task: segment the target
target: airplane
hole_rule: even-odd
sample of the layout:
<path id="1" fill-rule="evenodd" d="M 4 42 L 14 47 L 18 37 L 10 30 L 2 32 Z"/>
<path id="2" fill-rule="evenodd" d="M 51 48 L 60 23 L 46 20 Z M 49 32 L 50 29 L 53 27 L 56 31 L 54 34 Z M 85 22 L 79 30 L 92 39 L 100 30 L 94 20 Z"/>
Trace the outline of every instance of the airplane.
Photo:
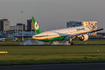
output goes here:
<path id="1" fill-rule="evenodd" d="M 87 35 L 90 33 L 96 32 L 102 30 L 103 30 L 103 28 L 91 31 L 88 27 L 84 26 L 74 27 L 70 28 L 66 28 L 54 30 L 42 32 L 37 22 L 32 15 L 32 22 L 34 27 L 35 33 L 36 34 L 32 36 L 32 40 L 33 39 L 46 42 L 52 42 L 49 44 L 51 44 L 55 41 L 63 40 L 67 40 L 70 42 L 67 42 L 71 44 L 69 45 L 73 45 L 72 39 L 77 38 L 75 37 L 79 37 L 79 40 L 83 41 L 83 42 L 88 40 L 89 36 Z"/>
<path id="2" fill-rule="evenodd" d="M 29 38 L 29 37 L 32 37 L 32 35 L 35 35 L 35 33 L 31 33 L 31 32 L 16 32 L 16 33 L 20 33 L 20 34 L 27 34 L 22 36 L 22 35 L 9 35 L 9 34 L 7 35 L 7 34 L 3 33 L 0 34 L 0 38 L 21 38 L 24 37 L 24 38 Z M 14 32 L 15 33 L 15 32 Z"/>
<path id="3" fill-rule="evenodd" d="M 31 35 L 35 35 L 35 33 L 27 32 L 17 32 L 15 33 L 25 34 L 31 36 Z"/>
<path id="4" fill-rule="evenodd" d="M 20 33 L 20 34 L 27 34 L 22 36 L 22 35 L 9 35 L 9 34 L 8 35 L 4 33 L 2 31 L 0 35 L 0 41 L 5 41 L 3 39 L 5 39 L 5 38 L 21 38 L 24 37 L 24 38 L 31 38 L 32 37 L 32 35 L 35 35 L 35 33 L 30 33 L 30 32 L 16 32 L 16 33 Z M 15 42 L 15 40 L 13 39 L 12 41 Z M 16 40 L 16 41 L 19 41 L 19 40 Z M 15 32 L 14 32 L 15 33 Z"/>
<path id="5" fill-rule="evenodd" d="M 4 42 L 5 40 L 5 38 L 0 38 L 0 42 Z"/>

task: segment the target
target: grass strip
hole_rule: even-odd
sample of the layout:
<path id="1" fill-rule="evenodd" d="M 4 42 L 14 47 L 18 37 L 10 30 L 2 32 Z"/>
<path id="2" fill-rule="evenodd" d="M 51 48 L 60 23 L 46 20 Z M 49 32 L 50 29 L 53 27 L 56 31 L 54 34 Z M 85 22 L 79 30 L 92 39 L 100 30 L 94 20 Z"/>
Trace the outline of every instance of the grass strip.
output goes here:
<path id="1" fill-rule="evenodd" d="M 105 46 L 103 45 L 96 45 L 98 46 L 88 45 L 90 46 L 86 45 L 88 46 L 4 46 L 6 47 L 0 46 L 0 51 L 8 51 L 8 53 L 6 54 L 2 54 L 1 52 L 0 57 L 0 65 L 21 65 L 26 64 L 24 65 L 29 64 L 44 64 L 59 63 L 76 63 L 91 62 L 105 62 Z"/>

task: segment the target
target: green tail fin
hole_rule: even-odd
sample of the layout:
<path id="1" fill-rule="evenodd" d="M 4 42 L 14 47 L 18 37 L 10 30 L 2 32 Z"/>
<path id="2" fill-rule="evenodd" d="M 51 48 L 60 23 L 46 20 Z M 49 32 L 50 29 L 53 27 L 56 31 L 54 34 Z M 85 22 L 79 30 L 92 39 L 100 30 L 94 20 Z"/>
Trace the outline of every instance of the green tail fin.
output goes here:
<path id="1" fill-rule="evenodd" d="M 36 34 L 38 34 L 42 33 L 42 32 L 37 22 L 34 18 L 33 16 L 32 18 L 32 22 L 34 27 L 35 33 Z"/>

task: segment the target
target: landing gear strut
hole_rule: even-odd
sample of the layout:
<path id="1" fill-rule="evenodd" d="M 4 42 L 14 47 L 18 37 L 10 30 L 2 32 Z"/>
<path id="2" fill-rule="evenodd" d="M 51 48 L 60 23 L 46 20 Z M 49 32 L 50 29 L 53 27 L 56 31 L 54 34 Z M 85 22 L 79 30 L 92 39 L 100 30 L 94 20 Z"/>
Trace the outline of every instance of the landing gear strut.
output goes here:
<path id="1" fill-rule="evenodd" d="M 70 39 L 68 43 L 70 43 L 70 45 L 73 45 L 72 39 Z"/>
<path id="2" fill-rule="evenodd" d="M 71 44 L 69 45 L 73 45 L 73 42 L 69 42 L 71 41 L 67 42 Z"/>
<path id="3" fill-rule="evenodd" d="M 50 44 L 51 46 L 53 44 L 53 40 Z"/>

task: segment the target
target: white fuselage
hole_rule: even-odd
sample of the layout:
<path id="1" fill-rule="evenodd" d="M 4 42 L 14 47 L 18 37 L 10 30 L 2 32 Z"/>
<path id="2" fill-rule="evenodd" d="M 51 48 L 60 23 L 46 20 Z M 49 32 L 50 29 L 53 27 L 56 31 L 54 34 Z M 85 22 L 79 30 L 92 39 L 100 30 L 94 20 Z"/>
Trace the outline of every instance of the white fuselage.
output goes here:
<path id="1" fill-rule="evenodd" d="M 88 32 L 91 30 L 87 27 L 83 26 L 78 26 L 80 27 L 67 28 L 54 30 L 42 32 L 42 33 L 35 35 L 32 37 L 34 39 L 41 40 L 54 38 L 59 37 L 70 35 L 74 35 L 83 33 Z"/>

